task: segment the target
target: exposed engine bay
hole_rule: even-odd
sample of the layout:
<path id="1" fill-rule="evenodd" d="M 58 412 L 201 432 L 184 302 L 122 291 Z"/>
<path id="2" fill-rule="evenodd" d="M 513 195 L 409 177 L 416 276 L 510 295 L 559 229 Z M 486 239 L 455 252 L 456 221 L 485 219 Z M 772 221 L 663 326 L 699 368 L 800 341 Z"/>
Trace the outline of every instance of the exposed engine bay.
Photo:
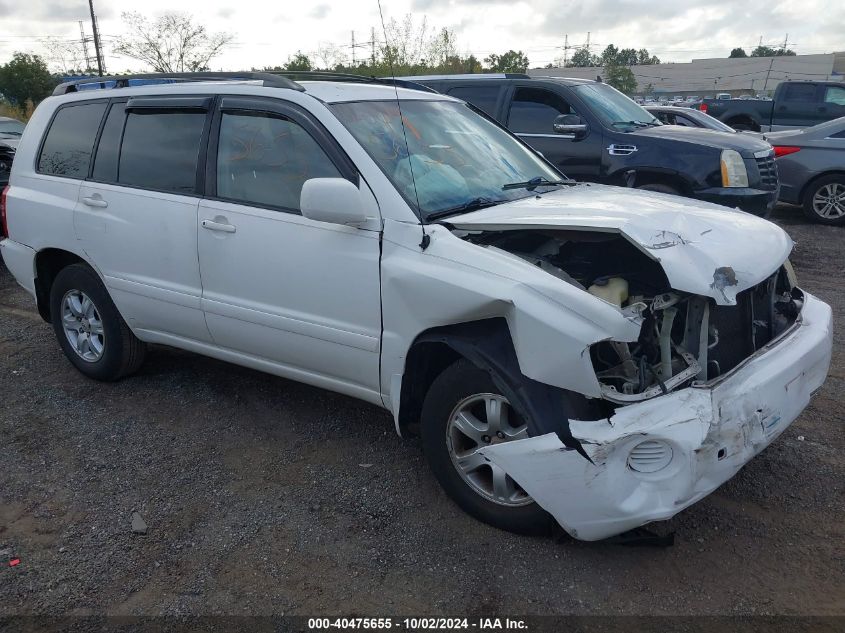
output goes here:
<path id="1" fill-rule="evenodd" d="M 803 296 L 795 284 L 794 275 L 788 262 L 772 275 L 755 286 L 737 294 L 736 305 L 719 305 L 711 298 L 672 290 L 660 264 L 619 234 L 568 230 L 539 229 L 531 230 L 518 229 L 509 231 L 455 232 L 462 238 L 474 244 L 516 256 L 569 283 L 618 307 L 624 316 L 641 323 L 641 332 L 637 342 L 603 341 L 590 346 L 591 360 L 600 384 L 603 398 L 613 403 L 624 404 L 645 400 L 697 382 L 702 383 L 716 379 L 730 371 L 789 328 L 796 320 L 802 308 Z M 730 283 L 731 269 L 715 272 Z"/>

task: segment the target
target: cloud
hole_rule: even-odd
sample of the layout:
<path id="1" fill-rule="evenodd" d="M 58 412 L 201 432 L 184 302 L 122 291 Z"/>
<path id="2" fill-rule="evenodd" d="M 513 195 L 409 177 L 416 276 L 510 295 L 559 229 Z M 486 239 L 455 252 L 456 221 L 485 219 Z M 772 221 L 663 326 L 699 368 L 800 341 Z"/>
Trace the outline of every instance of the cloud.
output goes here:
<path id="1" fill-rule="evenodd" d="M 328 15 L 330 11 L 330 6 L 327 4 L 319 4 L 312 9 L 309 13 L 309 17 L 316 19 L 322 19 Z"/>

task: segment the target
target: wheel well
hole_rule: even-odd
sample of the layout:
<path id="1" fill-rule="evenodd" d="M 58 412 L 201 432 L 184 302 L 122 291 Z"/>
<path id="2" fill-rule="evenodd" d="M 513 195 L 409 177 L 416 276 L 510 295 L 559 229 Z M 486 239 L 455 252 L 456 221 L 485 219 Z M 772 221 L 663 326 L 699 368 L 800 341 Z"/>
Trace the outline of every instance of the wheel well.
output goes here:
<path id="1" fill-rule="evenodd" d="M 50 293 L 54 280 L 60 271 L 70 265 L 85 262 L 82 258 L 70 252 L 58 249 L 44 249 L 36 254 L 35 265 L 36 273 L 35 284 L 37 305 L 40 316 L 47 322 L 51 322 L 50 307 Z"/>
<path id="2" fill-rule="evenodd" d="M 424 399 L 433 381 L 447 367 L 461 358 L 466 358 L 488 372 L 493 370 L 492 364 L 483 360 L 490 357 L 488 347 L 513 359 L 512 364 L 517 364 L 513 343 L 508 325 L 504 318 L 500 317 L 433 328 L 423 332 L 416 337 L 410 348 L 406 359 L 400 395 L 400 408 L 398 418 L 399 431 L 404 435 L 408 433 L 416 434 Z"/>
<path id="3" fill-rule="evenodd" d="M 652 184 L 662 184 L 670 186 L 678 190 L 680 194 L 687 195 L 691 194 L 692 190 L 686 181 L 681 177 L 676 175 L 664 173 L 644 171 L 637 171 L 634 183 L 635 188 L 643 185 Z"/>
<path id="4" fill-rule="evenodd" d="M 816 176 L 807 182 L 803 187 L 800 194 L 799 201 L 800 205 L 805 203 L 805 198 L 814 183 L 820 179 L 834 175 L 841 176 L 845 176 L 845 171 L 839 170 L 825 172 Z"/>
<path id="5" fill-rule="evenodd" d="M 400 432 L 404 435 L 408 433 L 418 435 L 418 425 L 422 409 L 423 401 L 434 379 L 451 364 L 462 357 L 446 343 L 426 340 L 422 340 L 414 343 L 408 353 L 402 382 L 400 408 L 398 419 Z"/>
<path id="6" fill-rule="evenodd" d="M 759 132 L 761 128 L 759 124 L 755 120 L 748 116 L 741 115 L 732 117 L 723 122 L 730 126 L 734 127 L 737 125 L 746 125 L 753 131 Z"/>

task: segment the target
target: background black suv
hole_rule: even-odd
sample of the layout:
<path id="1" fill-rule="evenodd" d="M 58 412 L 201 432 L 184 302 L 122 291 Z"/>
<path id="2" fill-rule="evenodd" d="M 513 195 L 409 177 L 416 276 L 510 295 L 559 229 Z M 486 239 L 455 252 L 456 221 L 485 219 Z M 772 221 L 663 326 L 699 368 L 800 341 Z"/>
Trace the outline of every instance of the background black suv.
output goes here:
<path id="1" fill-rule="evenodd" d="M 580 180 L 630 186 L 692 197 L 742 209 L 758 215 L 768 215 L 777 200 L 779 184 L 772 147 L 764 141 L 751 137 L 708 130 L 664 125 L 636 103 L 605 83 L 579 79 L 529 77 L 520 74 L 408 77 L 404 78 L 471 103 L 522 138 L 567 176 Z"/>

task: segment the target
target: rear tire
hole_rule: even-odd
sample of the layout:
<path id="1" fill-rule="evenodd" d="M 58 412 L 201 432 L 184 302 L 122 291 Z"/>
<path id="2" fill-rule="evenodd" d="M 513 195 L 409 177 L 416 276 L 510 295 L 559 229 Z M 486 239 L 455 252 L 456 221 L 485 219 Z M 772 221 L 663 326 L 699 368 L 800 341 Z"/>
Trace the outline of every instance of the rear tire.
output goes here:
<path id="1" fill-rule="evenodd" d="M 421 432 L 423 448 L 432 471 L 447 495 L 466 512 L 477 519 L 495 527 L 520 534 L 546 535 L 551 533 L 557 522 L 535 502 L 502 470 L 481 461 L 480 466 L 472 461 L 475 448 L 485 444 L 528 438 L 527 427 L 499 391 L 488 374 L 465 359 L 460 359 L 445 369 L 433 382 L 424 400 L 421 419 Z M 468 427 L 470 435 L 465 435 L 452 420 L 462 414 L 476 426 Z M 501 439 L 494 432 L 500 429 Z"/>
<path id="2" fill-rule="evenodd" d="M 802 206 L 806 216 L 813 221 L 824 224 L 841 226 L 845 224 L 845 175 L 835 174 L 819 178 L 811 183 L 805 192 Z"/>
<path id="3" fill-rule="evenodd" d="M 673 187 L 669 185 L 662 183 L 650 183 L 637 186 L 635 188 L 643 190 L 656 192 L 663 193 L 680 196 L 681 195 L 680 191 Z"/>
<path id="4" fill-rule="evenodd" d="M 61 270 L 55 278 L 50 291 L 50 311 L 53 328 L 59 343 L 68 360 L 82 373 L 91 378 L 102 381 L 115 381 L 138 370 L 145 358 L 146 346 L 131 331 L 120 315 L 100 279 L 90 267 L 84 264 L 73 264 Z"/>

